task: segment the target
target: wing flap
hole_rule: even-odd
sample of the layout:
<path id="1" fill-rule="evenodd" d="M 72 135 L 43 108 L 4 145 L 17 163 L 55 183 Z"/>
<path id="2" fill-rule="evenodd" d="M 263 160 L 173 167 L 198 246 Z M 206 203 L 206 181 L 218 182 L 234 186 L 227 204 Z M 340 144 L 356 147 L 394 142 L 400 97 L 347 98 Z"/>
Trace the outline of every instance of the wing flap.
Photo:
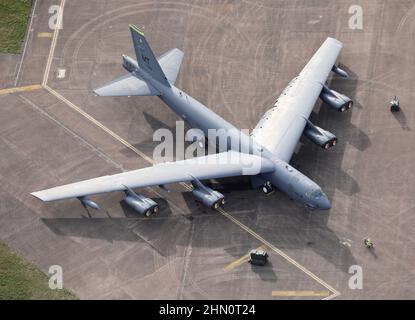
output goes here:
<path id="1" fill-rule="evenodd" d="M 32 193 L 31 194 L 43 201 L 47 201 L 60 200 L 116 191 L 126 190 L 126 186 L 130 188 L 138 188 L 190 181 L 196 178 L 200 180 L 247 175 L 256 175 L 260 173 L 272 172 L 274 169 L 274 164 L 270 161 L 259 156 L 239 153 L 232 151 L 170 163 L 165 163 L 146 168 L 141 169 L 108 176 L 99 177 L 49 189 Z"/>

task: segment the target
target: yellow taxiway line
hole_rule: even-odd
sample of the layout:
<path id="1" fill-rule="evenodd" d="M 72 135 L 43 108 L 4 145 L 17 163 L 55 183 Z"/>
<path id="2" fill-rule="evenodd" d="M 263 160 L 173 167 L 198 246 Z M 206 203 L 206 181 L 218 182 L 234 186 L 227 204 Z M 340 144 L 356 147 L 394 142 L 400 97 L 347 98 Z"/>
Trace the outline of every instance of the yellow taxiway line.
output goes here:
<path id="1" fill-rule="evenodd" d="M 47 85 L 48 80 L 57 40 L 59 33 L 59 29 L 55 29 L 45 71 L 42 83 L 42 86 L 53 95 L 75 111 L 79 113 L 91 122 L 106 132 L 115 139 L 120 142 L 141 157 L 151 164 L 154 164 L 154 160 L 149 157 L 122 138 L 77 106 Z M 298 268 L 327 289 L 333 293 L 323 299 L 331 299 L 341 294 L 340 293 L 314 274 L 301 265 L 293 259 L 277 248 L 231 215 L 221 208 L 217 209 L 217 211 L 224 216 L 239 226 L 253 236 L 267 247 Z M 61 0 L 61 12 L 62 16 L 65 4 L 65 0 Z M 191 187 L 185 183 L 180 183 L 186 190 L 191 190 Z"/>
<path id="2" fill-rule="evenodd" d="M 328 291 L 272 291 L 272 296 L 279 297 L 326 297 L 330 296 L 330 292 Z"/>
<path id="3" fill-rule="evenodd" d="M 302 271 L 317 282 L 333 293 L 330 297 L 332 298 L 336 296 L 340 295 L 340 293 L 324 281 L 318 277 L 313 273 L 304 267 L 296 261 L 262 237 L 228 213 L 221 208 L 216 210 L 239 226 L 269 248 L 286 260 Z"/>
<path id="4" fill-rule="evenodd" d="M 53 33 L 47 32 L 39 32 L 37 35 L 38 38 L 49 38 L 53 37 Z"/>
<path id="5" fill-rule="evenodd" d="M 42 88 L 42 86 L 38 84 L 37 85 L 33 85 L 18 87 L 9 88 L 0 90 L 0 95 L 2 95 L 14 93 L 24 92 L 28 91 L 32 91 L 37 90 Z"/>
<path id="6" fill-rule="evenodd" d="M 250 254 L 248 251 L 248 253 L 236 260 L 224 267 L 224 271 L 230 271 L 234 269 L 244 263 L 249 261 L 250 259 Z M 256 250 L 266 249 L 267 248 L 263 245 L 259 246 L 261 247 L 256 248 Z"/>

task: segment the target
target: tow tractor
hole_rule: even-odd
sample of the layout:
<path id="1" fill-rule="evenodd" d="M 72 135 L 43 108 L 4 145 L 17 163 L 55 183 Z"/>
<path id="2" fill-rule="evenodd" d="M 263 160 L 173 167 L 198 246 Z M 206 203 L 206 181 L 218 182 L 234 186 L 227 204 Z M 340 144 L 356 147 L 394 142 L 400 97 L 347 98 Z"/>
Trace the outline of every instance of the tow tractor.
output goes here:
<path id="1" fill-rule="evenodd" d="M 267 263 L 268 257 L 268 255 L 266 251 L 262 249 L 252 249 L 250 253 L 250 261 L 249 261 L 252 265 L 256 265 L 263 266 Z"/>

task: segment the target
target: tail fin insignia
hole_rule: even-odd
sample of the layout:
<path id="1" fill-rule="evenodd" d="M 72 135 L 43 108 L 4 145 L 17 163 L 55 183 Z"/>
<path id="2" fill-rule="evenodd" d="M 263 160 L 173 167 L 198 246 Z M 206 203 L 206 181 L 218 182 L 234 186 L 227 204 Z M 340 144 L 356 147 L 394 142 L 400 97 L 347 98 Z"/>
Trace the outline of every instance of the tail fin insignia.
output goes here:
<path id="1" fill-rule="evenodd" d="M 146 71 L 152 78 L 165 85 L 170 87 L 170 84 L 166 76 L 160 66 L 145 38 L 143 31 L 134 25 L 130 25 L 130 28 L 134 45 L 137 60 L 139 67 Z"/>

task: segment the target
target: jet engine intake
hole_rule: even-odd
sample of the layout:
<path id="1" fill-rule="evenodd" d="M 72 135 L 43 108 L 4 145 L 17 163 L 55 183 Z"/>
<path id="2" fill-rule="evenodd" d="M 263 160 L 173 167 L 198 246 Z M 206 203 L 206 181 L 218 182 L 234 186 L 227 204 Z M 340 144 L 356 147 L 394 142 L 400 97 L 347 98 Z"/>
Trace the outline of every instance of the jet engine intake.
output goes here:
<path id="1" fill-rule="evenodd" d="M 350 98 L 331 89 L 326 86 L 323 86 L 322 92 L 320 94 L 320 98 L 321 100 L 332 108 L 340 112 L 342 112 L 346 111 L 352 107 L 353 106 L 353 102 Z"/>
<path id="2" fill-rule="evenodd" d="M 221 206 L 225 204 L 225 197 L 221 193 L 210 188 L 204 185 L 196 178 L 195 178 L 191 182 L 193 186 L 193 188 L 192 193 L 195 198 L 205 206 L 213 209 L 217 209 Z"/>
<path id="3" fill-rule="evenodd" d="M 149 216 L 154 213 L 158 213 L 159 207 L 157 203 L 151 199 L 144 196 L 140 194 L 135 193 L 133 190 L 127 187 L 125 191 L 126 196 L 124 200 L 133 210 L 148 217 Z"/>
<path id="4" fill-rule="evenodd" d="M 304 131 L 304 135 L 310 140 L 324 149 L 328 149 L 336 145 L 337 141 L 337 137 L 333 134 L 332 133 L 317 126 L 312 123 L 307 119 L 306 118 L 307 123 L 305 128 Z"/>

